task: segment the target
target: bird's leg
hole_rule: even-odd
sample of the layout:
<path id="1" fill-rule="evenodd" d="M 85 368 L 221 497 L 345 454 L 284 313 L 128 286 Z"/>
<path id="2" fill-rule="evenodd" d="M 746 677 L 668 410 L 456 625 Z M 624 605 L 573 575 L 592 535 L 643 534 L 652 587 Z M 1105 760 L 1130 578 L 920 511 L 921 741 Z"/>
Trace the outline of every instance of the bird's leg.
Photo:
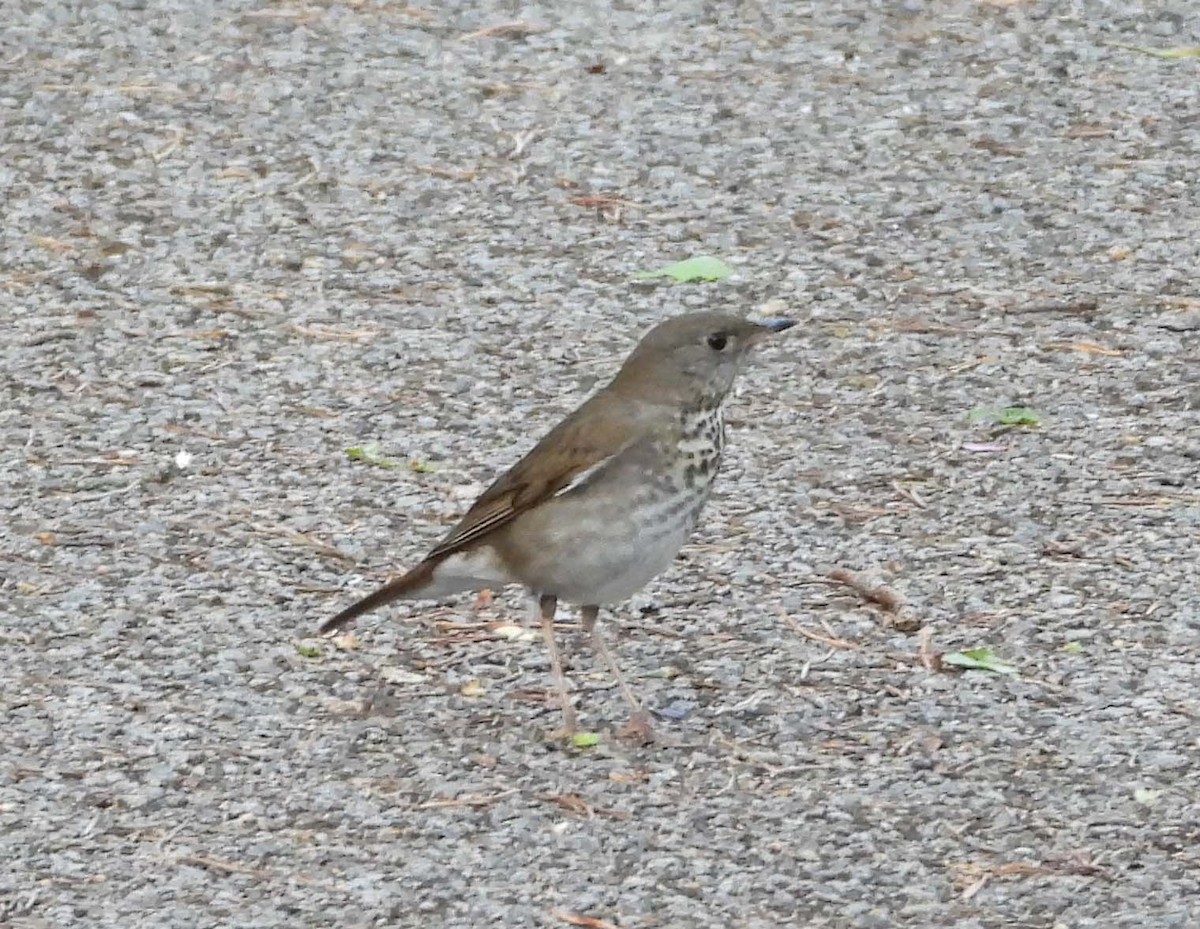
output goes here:
<path id="1" fill-rule="evenodd" d="M 620 733 L 645 742 L 653 741 L 654 735 L 649 713 L 643 707 L 620 670 L 614 656 L 597 628 L 599 606 L 584 606 L 581 611 L 581 619 L 584 630 L 589 635 L 594 653 L 599 655 L 615 678 L 624 698 L 631 707 L 632 713 L 629 723 Z"/>
<path id="2" fill-rule="evenodd" d="M 554 620 L 558 598 L 552 595 L 541 595 L 538 599 L 542 630 L 549 656 L 550 669 L 563 715 L 564 726 L 554 734 L 568 739 L 577 732 L 577 721 L 574 708 L 571 702 L 566 680 L 562 667 L 560 653 L 554 636 Z"/>

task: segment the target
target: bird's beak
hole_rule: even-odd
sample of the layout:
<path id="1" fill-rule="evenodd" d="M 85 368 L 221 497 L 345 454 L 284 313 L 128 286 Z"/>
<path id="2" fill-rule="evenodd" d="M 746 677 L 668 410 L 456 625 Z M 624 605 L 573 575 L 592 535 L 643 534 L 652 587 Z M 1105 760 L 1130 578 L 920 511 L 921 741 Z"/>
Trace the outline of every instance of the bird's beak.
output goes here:
<path id="1" fill-rule="evenodd" d="M 773 318 L 757 322 L 760 332 L 755 334 L 762 338 L 770 334 L 782 332 L 796 325 L 796 321 L 791 319 L 783 318 Z"/>

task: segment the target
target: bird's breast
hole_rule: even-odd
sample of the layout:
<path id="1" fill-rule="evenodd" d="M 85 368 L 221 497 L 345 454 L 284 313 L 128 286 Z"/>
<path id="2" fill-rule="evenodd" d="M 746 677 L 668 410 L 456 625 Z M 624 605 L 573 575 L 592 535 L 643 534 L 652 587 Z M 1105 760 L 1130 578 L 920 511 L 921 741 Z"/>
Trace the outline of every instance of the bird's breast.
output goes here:
<path id="1" fill-rule="evenodd" d="M 709 410 L 675 420 L 670 428 L 652 433 L 600 465 L 583 482 L 573 485 L 544 505 L 524 514 L 504 531 L 506 560 L 515 576 L 532 589 L 551 592 L 570 602 L 605 604 L 622 601 L 667 567 L 695 528 L 718 468 L 725 435 L 719 410 Z"/>
<path id="2" fill-rule="evenodd" d="M 679 437 L 676 444 L 675 457 L 683 489 L 707 491 L 719 467 L 725 442 L 725 432 L 722 406 L 718 405 L 710 408 L 686 411 L 681 416 Z"/>
<path id="3" fill-rule="evenodd" d="M 718 407 L 713 409 L 692 411 L 682 414 L 678 431 L 660 446 L 659 456 L 639 492 L 639 504 L 645 513 L 648 533 L 674 533 L 681 529 L 687 532 L 693 527 L 706 500 L 719 467 L 724 444 L 724 427 L 721 411 Z"/>

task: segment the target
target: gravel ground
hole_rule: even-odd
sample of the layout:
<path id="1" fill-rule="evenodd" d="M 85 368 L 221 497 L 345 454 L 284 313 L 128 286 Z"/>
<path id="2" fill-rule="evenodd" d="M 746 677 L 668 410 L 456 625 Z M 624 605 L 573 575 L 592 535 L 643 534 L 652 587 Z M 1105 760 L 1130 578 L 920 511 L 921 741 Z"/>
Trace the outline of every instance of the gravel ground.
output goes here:
<path id="1" fill-rule="evenodd" d="M 444 3 L 7 0 L 0 40 L 0 309 L 0 585 L 3 591 L 0 924 L 16 927 L 408 926 L 775 927 L 1191 927 L 1200 923 L 1200 569 L 1200 369 L 1198 60 L 1161 60 L 1127 47 L 1200 46 L 1194 2 L 883 1 L 606 4 Z M 607 374 L 653 321 L 686 309 L 723 308 L 804 319 L 747 376 L 734 408 L 730 461 L 697 539 L 668 573 L 605 625 L 650 706 L 667 711 L 662 744 L 634 749 L 611 737 L 626 709 L 572 629 L 563 634 L 585 720 L 602 738 L 589 752 L 552 746 L 544 650 L 523 634 L 521 597 L 395 609 L 339 644 L 307 638 L 321 619 L 424 551 L 478 491 Z M 732 281 L 694 286 L 631 283 L 632 272 L 706 252 L 736 267 Z M 939 668 L 938 655 L 985 645 L 1019 668 L 1015 676 Z M 840 567 L 904 595 L 907 607 L 891 614 L 825 576 Z M 1041 427 L 1007 430 L 967 420 L 972 408 L 1033 406 Z M 349 461 L 344 449 L 375 444 L 396 469 Z"/>

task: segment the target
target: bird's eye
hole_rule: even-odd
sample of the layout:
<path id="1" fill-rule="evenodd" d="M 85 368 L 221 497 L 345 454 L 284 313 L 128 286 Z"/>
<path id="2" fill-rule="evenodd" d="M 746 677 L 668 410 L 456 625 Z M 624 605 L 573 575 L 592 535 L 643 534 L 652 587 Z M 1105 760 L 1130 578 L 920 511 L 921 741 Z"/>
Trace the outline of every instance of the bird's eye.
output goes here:
<path id="1" fill-rule="evenodd" d="M 713 350 L 718 351 L 724 350 L 727 344 L 727 338 L 726 333 L 718 332 L 712 334 L 707 337 L 707 343 Z"/>

